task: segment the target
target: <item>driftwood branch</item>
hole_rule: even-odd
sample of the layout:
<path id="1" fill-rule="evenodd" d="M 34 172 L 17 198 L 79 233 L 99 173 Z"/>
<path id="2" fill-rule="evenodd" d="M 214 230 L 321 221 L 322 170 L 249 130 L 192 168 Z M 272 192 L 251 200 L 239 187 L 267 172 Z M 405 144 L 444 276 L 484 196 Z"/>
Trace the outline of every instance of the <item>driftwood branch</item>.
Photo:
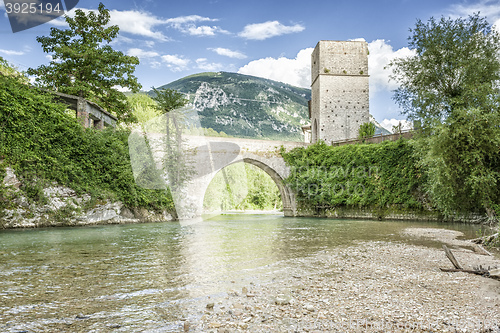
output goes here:
<path id="1" fill-rule="evenodd" d="M 485 249 L 482 245 L 473 243 L 472 244 L 474 252 L 484 255 L 493 256 L 493 254 Z"/>
<path id="2" fill-rule="evenodd" d="M 486 236 L 474 239 L 471 240 L 471 242 L 478 244 L 487 244 L 493 241 L 497 238 L 500 237 L 499 233 L 494 234 L 489 236 Z"/>
<path id="3" fill-rule="evenodd" d="M 441 271 L 446 272 L 460 272 L 469 273 L 486 277 L 498 280 L 500 280 L 500 274 L 499 269 L 489 270 L 484 269 L 481 265 L 479 269 L 471 270 L 463 269 L 460 265 L 455 257 L 449 248 L 445 245 L 442 245 L 446 255 L 451 262 L 455 268 L 453 269 L 448 269 L 440 268 Z"/>
<path id="4" fill-rule="evenodd" d="M 445 245 L 442 246 L 444 250 L 446 255 L 448 258 L 452 263 L 457 270 L 462 270 L 462 267 L 461 267 L 456 259 L 449 248 Z"/>

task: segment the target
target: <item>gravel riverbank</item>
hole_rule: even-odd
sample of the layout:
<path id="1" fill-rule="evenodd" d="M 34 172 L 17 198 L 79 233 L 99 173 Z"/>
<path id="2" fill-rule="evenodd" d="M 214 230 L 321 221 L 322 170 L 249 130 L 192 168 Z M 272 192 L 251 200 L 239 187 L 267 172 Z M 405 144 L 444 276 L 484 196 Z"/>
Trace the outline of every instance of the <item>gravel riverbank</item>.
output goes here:
<path id="1" fill-rule="evenodd" d="M 500 281 L 465 273 L 442 273 L 439 268 L 453 268 L 441 249 L 437 248 L 386 242 L 360 242 L 355 245 L 334 250 L 324 251 L 295 262 L 286 273 L 276 277 L 273 283 L 262 285 L 254 283 L 237 290 L 228 290 L 226 298 L 212 303 L 209 298 L 200 321 L 184 321 L 184 330 L 192 332 L 500 332 Z M 500 259 L 475 253 L 468 242 L 454 239 L 460 234 L 441 229 L 406 229 L 405 233 L 413 237 L 426 237 L 449 244 L 458 261 L 468 270 L 480 265 L 500 268 Z"/>

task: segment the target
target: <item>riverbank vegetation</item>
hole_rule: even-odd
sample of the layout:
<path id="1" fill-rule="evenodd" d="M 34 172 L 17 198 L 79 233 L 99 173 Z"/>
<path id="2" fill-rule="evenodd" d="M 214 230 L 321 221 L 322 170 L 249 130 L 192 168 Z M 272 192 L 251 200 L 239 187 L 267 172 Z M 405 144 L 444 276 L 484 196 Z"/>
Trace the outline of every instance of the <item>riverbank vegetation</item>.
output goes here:
<path id="1" fill-rule="evenodd" d="M 170 194 L 164 190 L 147 190 L 136 185 L 131 168 L 127 141 L 130 133 L 127 129 L 108 129 L 100 131 L 83 128 L 74 117 L 68 114 L 65 105 L 55 102 L 52 95 L 26 84 L 24 76 L 16 72 L 16 75 L 6 75 L 7 70 L 2 70 L 0 76 L 0 156 L 4 159 L 3 164 L 12 167 L 22 182 L 21 190 L 23 195 L 33 202 L 44 202 L 43 188 L 55 183 L 69 187 L 80 193 L 90 194 L 93 200 L 103 200 L 122 201 L 127 207 L 143 207 L 156 210 L 173 210 L 173 204 Z M 0 59 L 0 67 L 12 69 L 4 60 Z M 13 204 L 10 200 L 3 199 L 1 205 Z"/>
<path id="2" fill-rule="evenodd" d="M 415 51 L 415 56 L 394 60 L 391 65 L 394 71 L 393 79 L 400 85 L 395 94 L 395 99 L 408 119 L 420 124 L 419 136 L 415 146 L 421 165 L 427 169 L 428 181 L 426 189 L 438 210 L 449 216 L 457 212 L 480 210 L 492 218 L 500 216 L 500 92 L 498 83 L 500 82 L 500 34 L 483 18 L 477 14 L 464 18 L 450 19 L 444 17 L 439 20 L 432 18 L 426 23 L 418 20 L 409 39 L 409 47 Z"/>
<path id="3" fill-rule="evenodd" d="M 412 144 L 407 140 L 401 140 L 393 142 L 384 142 L 380 144 L 362 144 L 333 147 L 321 142 L 306 148 L 298 148 L 288 152 L 282 152 L 282 156 L 291 168 L 291 176 L 286 180 L 290 187 L 295 190 L 300 205 L 316 209 L 331 209 L 336 207 L 365 208 L 375 209 L 378 213 L 383 215 L 384 210 L 391 208 L 423 210 L 426 204 L 425 194 L 423 187 L 426 181 L 426 173 L 418 165 Z"/>

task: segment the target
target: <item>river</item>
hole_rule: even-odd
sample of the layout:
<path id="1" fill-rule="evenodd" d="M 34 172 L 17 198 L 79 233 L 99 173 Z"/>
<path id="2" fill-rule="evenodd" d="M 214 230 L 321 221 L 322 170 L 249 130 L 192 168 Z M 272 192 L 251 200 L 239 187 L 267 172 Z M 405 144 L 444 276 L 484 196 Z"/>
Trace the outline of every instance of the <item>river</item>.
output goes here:
<path id="1" fill-rule="evenodd" d="M 214 217 L 192 225 L 183 225 L 171 222 L 161 223 L 24 230 L 0 230 L 0 332 L 50 332 L 55 331 L 92 332 L 175 332 L 180 331 L 185 320 L 195 321 L 203 315 L 206 304 L 223 298 L 230 292 L 252 284 L 279 283 L 280 277 L 289 275 L 301 269 L 301 259 L 326 249 L 331 250 L 365 240 L 379 240 L 422 244 L 421 240 L 408 238 L 400 233 L 407 227 L 444 228 L 462 231 L 468 237 L 475 237 L 479 226 L 473 225 L 383 221 L 343 220 L 300 218 L 287 218 L 277 215 L 257 215 L 233 214 Z M 437 242 L 428 241 L 423 245 L 440 246 Z"/>

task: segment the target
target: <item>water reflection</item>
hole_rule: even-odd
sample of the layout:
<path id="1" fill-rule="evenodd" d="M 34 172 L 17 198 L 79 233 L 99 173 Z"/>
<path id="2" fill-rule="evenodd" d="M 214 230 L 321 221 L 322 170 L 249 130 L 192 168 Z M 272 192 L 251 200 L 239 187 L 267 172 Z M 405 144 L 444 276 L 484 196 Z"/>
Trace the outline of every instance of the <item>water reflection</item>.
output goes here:
<path id="1" fill-rule="evenodd" d="M 223 215 L 200 223 L 187 226 L 174 223 L 103 226 L 82 228 L 0 231 L 0 332 L 36 331 L 80 331 L 118 329 L 129 331 L 152 329 L 162 331 L 179 331 L 185 318 L 193 320 L 201 316 L 208 301 L 224 297 L 231 290 L 239 290 L 250 283 L 265 284 L 282 275 L 290 274 L 288 268 L 300 266 L 300 259 L 324 250 L 347 245 L 364 240 L 408 241 L 419 243 L 423 241 L 405 239 L 399 232 L 408 227 L 433 227 L 459 230 L 474 238 L 477 227 L 468 225 L 363 221 L 292 218 L 269 215 Z M 431 246 L 441 246 L 436 242 L 426 242 Z"/>

